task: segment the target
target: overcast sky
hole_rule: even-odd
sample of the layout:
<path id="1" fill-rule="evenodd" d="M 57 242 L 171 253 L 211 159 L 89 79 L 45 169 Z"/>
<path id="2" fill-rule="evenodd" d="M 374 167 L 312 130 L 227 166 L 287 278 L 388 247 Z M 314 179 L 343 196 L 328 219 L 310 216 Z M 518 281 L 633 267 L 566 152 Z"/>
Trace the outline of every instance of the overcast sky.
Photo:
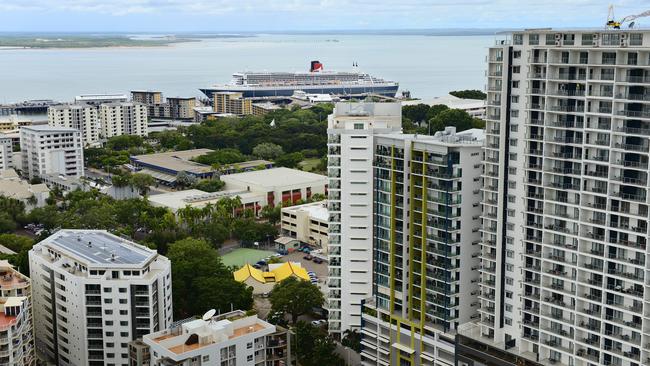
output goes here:
<path id="1" fill-rule="evenodd" d="M 366 0 L 348 1 L 344 0 L 0 0 L 0 31 L 40 32 L 45 31 L 148 31 L 152 32 L 209 31 L 246 31 L 392 29 L 472 28 L 574 27 L 602 27 L 605 21 L 610 0 Z M 650 9 L 650 0 L 621 0 L 615 3 L 617 17 L 638 13 Z M 650 26 L 650 17 L 638 24 Z"/>

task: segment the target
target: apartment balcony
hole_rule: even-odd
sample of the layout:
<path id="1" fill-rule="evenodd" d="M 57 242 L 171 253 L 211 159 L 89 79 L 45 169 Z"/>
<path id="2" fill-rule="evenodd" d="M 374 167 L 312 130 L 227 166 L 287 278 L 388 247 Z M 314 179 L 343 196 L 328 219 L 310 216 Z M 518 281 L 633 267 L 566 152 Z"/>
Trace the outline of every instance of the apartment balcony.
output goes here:
<path id="1" fill-rule="evenodd" d="M 584 97 L 585 95 L 585 90 L 555 90 L 550 93 L 550 95 L 564 97 Z"/>
<path id="2" fill-rule="evenodd" d="M 563 72 L 559 72 L 556 76 L 551 76 L 551 79 L 566 80 L 573 80 L 582 81 L 587 79 L 586 74 L 568 73 Z"/>
<path id="3" fill-rule="evenodd" d="M 620 198 L 624 200 L 639 202 L 646 202 L 646 195 L 644 194 L 633 194 L 621 192 L 614 192 L 610 194 L 612 195 L 611 196 Z"/>
<path id="4" fill-rule="evenodd" d="M 629 110 L 618 110 L 616 114 L 620 116 L 637 118 L 650 119 L 650 111 L 644 110 L 645 111 Z"/>
<path id="5" fill-rule="evenodd" d="M 650 145 L 646 144 L 630 144 L 620 143 L 616 143 L 615 142 L 614 147 L 618 149 L 622 149 L 628 151 L 637 151 L 641 152 L 648 153 L 649 147 Z"/>
<path id="6" fill-rule="evenodd" d="M 546 141 L 567 144 L 582 144 L 584 139 L 577 137 L 556 136 Z"/>
<path id="7" fill-rule="evenodd" d="M 632 83 L 650 83 L 650 76 L 637 76 L 621 75 L 618 77 L 618 81 Z"/>

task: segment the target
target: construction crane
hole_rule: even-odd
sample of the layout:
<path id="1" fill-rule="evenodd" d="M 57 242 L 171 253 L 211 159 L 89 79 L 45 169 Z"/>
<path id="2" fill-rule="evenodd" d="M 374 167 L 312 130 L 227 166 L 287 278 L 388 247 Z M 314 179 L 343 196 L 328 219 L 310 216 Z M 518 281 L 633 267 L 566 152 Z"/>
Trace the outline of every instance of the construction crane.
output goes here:
<path id="1" fill-rule="evenodd" d="M 624 23 L 630 22 L 628 26 L 630 28 L 634 27 L 635 22 L 633 21 L 639 18 L 646 17 L 650 16 L 650 10 L 634 15 L 629 15 L 623 18 L 619 21 L 615 20 L 614 11 L 614 5 L 609 6 L 607 22 L 606 24 L 608 28 L 613 29 L 620 29 Z"/>

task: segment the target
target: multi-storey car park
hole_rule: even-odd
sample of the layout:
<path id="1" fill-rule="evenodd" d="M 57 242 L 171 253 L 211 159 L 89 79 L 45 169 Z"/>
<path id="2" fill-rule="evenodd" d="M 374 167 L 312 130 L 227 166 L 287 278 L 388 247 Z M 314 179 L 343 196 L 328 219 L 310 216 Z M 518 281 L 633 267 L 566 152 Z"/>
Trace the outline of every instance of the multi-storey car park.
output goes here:
<path id="1" fill-rule="evenodd" d="M 171 268 L 169 260 L 150 249 L 101 230 L 60 230 L 34 246 L 29 252 L 30 272 L 33 282 L 34 321 L 37 346 L 43 354 L 60 365 L 123 365 L 129 362 L 128 343 L 147 334 L 168 328 L 172 322 Z"/>
<path id="2" fill-rule="evenodd" d="M 532 29 L 504 35 L 489 51 L 487 80 L 488 107 L 486 131 L 481 269 L 480 321 L 464 325 L 457 340 L 457 356 L 460 365 L 481 365 L 489 362 L 506 365 L 542 364 L 643 366 L 650 362 L 650 275 L 647 265 L 650 113 L 650 31 L 637 29 L 615 30 L 570 30 Z"/>
<path id="3" fill-rule="evenodd" d="M 434 136 L 401 134 L 379 135 L 375 136 L 373 209 L 374 223 L 373 246 L 373 280 L 372 299 L 364 304 L 361 329 L 363 349 L 361 353 L 363 365 L 454 365 L 454 336 L 459 325 L 477 317 L 478 271 L 480 247 L 480 195 L 484 133 L 480 128 L 456 133 L 452 126 Z"/>

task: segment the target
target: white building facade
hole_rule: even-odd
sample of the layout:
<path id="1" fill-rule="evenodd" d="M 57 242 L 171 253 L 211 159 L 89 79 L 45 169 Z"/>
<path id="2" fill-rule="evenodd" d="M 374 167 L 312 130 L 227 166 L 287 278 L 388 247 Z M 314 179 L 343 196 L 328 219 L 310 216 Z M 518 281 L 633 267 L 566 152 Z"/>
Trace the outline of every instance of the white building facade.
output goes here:
<path id="1" fill-rule="evenodd" d="M 299 205 L 286 207 L 281 208 L 281 225 L 280 230 L 282 235 L 296 239 L 302 242 L 324 250 L 325 254 L 327 252 L 329 217 L 326 200 Z"/>
<path id="2" fill-rule="evenodd" d="M 487 361 L 474 351 L 479 347 L 490 347 L 503 364 L 617 365 L 626 366 L 646 364 L 650 358 L 650 276 L 647 269 L 649 204 L 648 165 L 650 154 L 650 32 L 635 29 L 617 30 L 559 30 L 546 29 L 514 32 L 499 39 L 488 55 L 488 106 L 486 132 L 481 270 L 480 322 L 467 324 L 458 340 L 459 359 L 463 365 L 482 365 Z"/>
<path id="3" fill-rule="evenodd" d="M 23 174 L 27 175 L 30 179 L 47 174 L 54 174 L 66 176 L 79 177 L 84 175 L 83 144 L 82 136 L 80 131 L 72 128 L 44 126 L 24 126 L 20 130 L 22 168 Z"/>
<path id="4" fill-rule="evenodd" d="M 328 291 L 326 303 L 329 313 L 329 332 L 339 338 L 346 329 L 358 329 L 361 325 L 361 301 L 371 296 L 372 284 L 372 238 L 373 234 L 372 199 L 373 187 L 372 174 L 374 135 L 401 132 L 401 107 L 399 103 L 337 103 L 333 114 L 328 117 L 328 207 L 329 215 L 328 248 L 329 264 Z"/>
<path id="5" fill-rule="evenodd" d="M 30 270 L 33 281 L 33 302 L 36 337 L 36 344 L 47 357 L 60 365 L 116 365 L 129 364 L 128 343 L 147 334 L 168 328 L 172 321 L 171 268 L 169 260 L 154 251 L 106 232 L 97 230 L 61 230 L 34 246 L 29 253 Z"/>
<path id="6" fill-rule="evenodd" d="M 81 131 L 83 140 L 85 146 L 93 145 L 99 142 L 100 122 L 97 108 L 88 104 L 62 104 L 48 107 L 48 125 L 54 127 L 58 128 L 62 127 L 67 128 L 72 128 Z"/>
<path id="7" fill-rule="evenodd" d="M 14 168 L 13 155 L 13 142 L 11 138 L 7 137 L 0 137 L 0 170 L 5 170 Z"/>
<path id="8" fill-rule="evenodd" d="M 131 102 L 116 102 L 103 104 L 99 106 L 99 114 L 101 122 L 101 132 L 102 138 L 107 139 L 115 136 L 128 135 L 147 136 L 148 132 L 148 108 L 146 104 Z"/>

